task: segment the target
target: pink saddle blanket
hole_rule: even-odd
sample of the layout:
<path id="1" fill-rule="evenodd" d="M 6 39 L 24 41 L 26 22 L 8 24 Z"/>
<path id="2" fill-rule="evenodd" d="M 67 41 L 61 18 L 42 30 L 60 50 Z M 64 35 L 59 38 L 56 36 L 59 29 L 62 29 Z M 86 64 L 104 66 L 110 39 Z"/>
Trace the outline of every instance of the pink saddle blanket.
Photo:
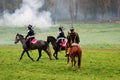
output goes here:
<path id="1" fill-rule="evenodd" d="M 61 44 L 64 48 L 66 46 L 67 40 L 63 40 Z"/>
<path id="2" fill-rule="evenodd" d="M 30 42 L 35 43 L 37 42 L 37 39 L 33 38 L 35 39 L 31 39 L 33 40 Z"/>

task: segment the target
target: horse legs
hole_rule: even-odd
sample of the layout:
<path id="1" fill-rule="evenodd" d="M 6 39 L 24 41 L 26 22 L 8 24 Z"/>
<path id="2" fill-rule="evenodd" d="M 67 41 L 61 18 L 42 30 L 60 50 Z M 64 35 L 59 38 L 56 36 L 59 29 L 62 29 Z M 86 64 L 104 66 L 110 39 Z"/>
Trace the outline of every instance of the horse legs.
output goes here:
<path id="1" fill-rule="evenodd" d="M 73 62 L 73 58 L 71 61 L 72 65 L 73 70 L 74 69 Z"/>
<path id="2" fill-rule="evenodd" d="M 54 56 L 56 60 L 58 60 L 58 56 L 57 58 L 58 54 L 58 51 L 56 49 L 53 55 Z"/>
<path id="3" fill-rule="evenodd" d="M 78 56 L 78 72 L 80 70 L 81 62 L 81 56 L 83 54 L 81 54 L 79 55 Z"/>
<path id="4" fill-rule="evenodd" d="M 71 51 L 69 55 L 70 55 L 72 66 L 73 70 L 75 70 L 75 63 L 76 65 L 75 55 L 72 53 L 75 53 Z"/>
<path id="5" fill-rule="evenodd" d="M 76 62 L 75 58 L 76 57 L 72 58 L 71 63 L 72 61 L 72 66 L 73 70 L 75 70 L 75 66 Z"/>
<path id="6" fill-rule="evenodd" d="M 69 55 L 67 55 L 67 64 L 69 64 Z"/>
<path id="7" fill-rule="evenodd" d="M 41 52 L 43 50 L 39 49 L 38 52 L 39 52 L 39 56 L 37 60 L 38 62 L 39 60 L 40 59 L 42 55 Z"/>
<path id="8" fill-rule="evenodd" d="M 22 58 L 25 52 L 25 51 L 24 49 L 21 55 L 20 60 L 20 62 Z"/>
<path id="9" fill-rule="evenodd" d="M 27 56 L 33 61 L 34 61 L 33 58 L 30 57 L 28 50 L 26 50 Z"/>
<path id="10" fill-rule="evenodd" d="M 53 55 L 56 59 L 56 55 L 54 51 Z"/>
<path id="11" fill-rule="evenodd" d="M 70 58 L 69 60 L 69 54 L 65 57 L 67 57 L 67 65 L 69 68 L 69 62 Z"/>

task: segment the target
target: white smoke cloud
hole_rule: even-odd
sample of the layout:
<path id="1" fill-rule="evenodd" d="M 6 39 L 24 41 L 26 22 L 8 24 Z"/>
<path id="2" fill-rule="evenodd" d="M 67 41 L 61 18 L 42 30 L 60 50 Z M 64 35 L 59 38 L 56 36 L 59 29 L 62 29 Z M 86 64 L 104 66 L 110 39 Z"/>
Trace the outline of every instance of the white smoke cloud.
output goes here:
<path id="1" fill-rule="evenodd" d="M 23 0 L 22 4 L 21 5 L 20 9 L 16 9 L 15 12 L 16 13 L 11 14 L 5 11 L 4 10 L 3 18 L 0 19 L 0 23 L 3 24 L 17 26 L 21 27 L 25 25 L 31 24 L 37 27 L 43 28 L 41 27 L 47 27 L 51 26 L 52 23 L 51 14 L 50 12 L 46 11 L 39 12 L 39 9 L 43 6 L 44 2 L 44 0 Z"/>

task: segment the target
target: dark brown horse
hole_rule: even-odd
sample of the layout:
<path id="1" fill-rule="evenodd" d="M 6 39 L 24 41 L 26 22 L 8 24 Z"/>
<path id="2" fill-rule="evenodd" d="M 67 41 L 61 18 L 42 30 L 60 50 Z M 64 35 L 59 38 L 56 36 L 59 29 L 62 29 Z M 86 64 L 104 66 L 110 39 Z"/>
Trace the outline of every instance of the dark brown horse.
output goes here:
<path id="1" fill-rule="evenodd" d="M 81 63 L 82 51 L 81 47 L 78 45 L 74 45 L 70 47 L 70 50 L 68 58 L 68 65 L 69 63 L 69 56 L 71 58 L 72 66 L 73 70 L 76 70 L 74 68 L 76 64 L 76 60 L 75 57 L 78 57 L 78 70 L 80 70 Z"/>
<path id="2" fill-rule="evenodd" d="M 34 61 L 33 58 L 31 58 L 28 51 L 31 50 L 39 49 L 38 50 L 39 54 L 39 58 L 38 56 L 37 60 L 38 62 L 41 56 L 42 56 L 41 51 L 44 50 L 47 54 L 49 56 L 50 60 L 52 60 L 51 55 L 50 49 L 48 44 L 47 41 L 39 40 L 35 43 L 34 44 L 32 43 L 30 44 L 30 48 L 27 48 L 26 45 L 25 41 L 26 43 L 26 41 L 23 35 L 19 34 L 17 34 L 15 38 L 15 44 L 19 42 L 20 41 L 22 43 L 23 51 L 21 55 L 20 60 L 21 60 L 25 52 L 26 52 L 29 58 L 33 61 Z"/>
<path id="3" fill-rule="evenodd" d="M 56 38 L 52 36 L 48 36 L 47 38 L 47 42 L 50 43 L 50 41 L 54 50 L 53 57 L 54 55 L 55 59 L 58 59 L 58 52 L 62 50 L 65 50 L 67 48 L 64 46 L 62 46 L 59 48 L 56 42 L 57 39 Z"/>

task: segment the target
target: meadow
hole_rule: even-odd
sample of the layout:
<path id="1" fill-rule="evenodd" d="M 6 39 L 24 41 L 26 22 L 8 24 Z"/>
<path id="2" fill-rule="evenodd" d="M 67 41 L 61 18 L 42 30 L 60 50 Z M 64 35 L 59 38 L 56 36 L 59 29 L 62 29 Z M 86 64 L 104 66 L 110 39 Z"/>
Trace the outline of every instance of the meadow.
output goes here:
<path id="1" fill-rule="evenodd" d="M 59 52 L 58 56 L 60 60 L 55 60 L 52 56 L 53 60 L 49 60 L 49 59 L 47 55 L 43 50 L 41 60 L 32 62 L 27 56 L 26 53 L 23 57 L 22 61 L 19 61 L 20 56 L 22 51 L 21 43 L 15 45 L 14 43 L 15 35 L 18 33 L 25 35 L 27 30 L 25 27 L 10 27 L 2 25 L 0 25 L 0 80 L 120 80 L 120 31 L 120 24 L 111 23 L 97 24 L 85 24 L 83 23 L 79 24 L 74 24 L 76 32 L 78 32 L 78 33 L 80 37 L 80 46 L 82 47 L 83 51 L 81 67 L 81 69 L 79 73 L 76 69 L 74 72 L 70 66 L 68 68 L 66 60 L 65 53 L 64 51 Z M 48 35 L 52 35 L 56 37 L 58 33 L 58 27 L 61 25 L 59 24 L 46 29 L 44 29 L 34 28 L 34 29 L 36 33 L 36 38 L 39 39 L 46 40 Z M 30 56 L 36 60 L 38 56 L 38 52 L 39 51 L 35 50 L 30 52 Z M 63 24 L 63 25 L 65 29 L 64 31 L 66 35 L 69 30 L 71 24 Z M 51 51 L 53 54 L 53 50 L 51 46 Z M 76 68 L 77 70 L 77 65 Z"/>

